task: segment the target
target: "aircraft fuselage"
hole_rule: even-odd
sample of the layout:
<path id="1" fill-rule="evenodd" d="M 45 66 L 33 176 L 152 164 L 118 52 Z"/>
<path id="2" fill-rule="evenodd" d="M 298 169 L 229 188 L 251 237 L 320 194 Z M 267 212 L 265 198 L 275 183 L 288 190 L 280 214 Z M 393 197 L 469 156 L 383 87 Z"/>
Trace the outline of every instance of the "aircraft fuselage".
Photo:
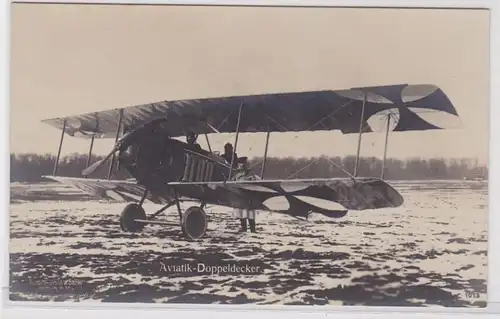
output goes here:
<path id="1" fill-rule="evenodd" d="M 121 167 L 125 168 L 140 184 L 145 186 L 151 193 L 166 199 L 174 199 L 173 188 L 166 185 L 171 182 L 203 182 L 226 181 L 230 173 L 230 166 L 222 157 L 202 149 L 197 145 L 190 144 L 171 138 L 166 135 L 157 132 L 153 134 L 138 134 L 129 138 L 125 137 L 118 158 Z M 217 192 L 227 192 L 227 189 L 212 189 L 206 185 L 194 185 L 179 185 L 175 187 L 179 197 L 196 198 L 208 203 L 216 204 L 228 204 L 246 207 L 248 202 L 235 203 L 231 196 L 221 196 Z M 222 203 L 220 198 L 226 198 L 228 202 Z M 231 173 L 234 177 L 234 168 Z"/>

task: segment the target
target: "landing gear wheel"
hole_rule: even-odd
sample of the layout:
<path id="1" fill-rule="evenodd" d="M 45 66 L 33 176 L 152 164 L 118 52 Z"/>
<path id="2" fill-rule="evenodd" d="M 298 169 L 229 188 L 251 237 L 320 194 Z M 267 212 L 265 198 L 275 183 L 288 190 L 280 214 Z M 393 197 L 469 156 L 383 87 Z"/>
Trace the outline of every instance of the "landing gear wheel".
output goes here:
<path id="1" fill-rule="evenodd" d="M 147 220 L 146 214 L 143 208 L 139 205 L 135 203 L 131 203 L 126 206 L 122 212 L 120 218 L 120 226 L 123 231 L 127 232 L 131 232 L 133 233 L 142 231 L 146 225 L 144 223 L 136 222 L 135 219 Z"/>
<path id="2" fill-rule="evenodd" d="M 194 206 L 187 209 L 184 213 L 182 217 L 182 221 L 181 226 L 182 226 L 182 230 L 185 236 L 192 240 L 196 240 L 199 239 L 205 235 L 207 228 L 207 218 L 206 214 L 203 209 L 197 206 Z"/>

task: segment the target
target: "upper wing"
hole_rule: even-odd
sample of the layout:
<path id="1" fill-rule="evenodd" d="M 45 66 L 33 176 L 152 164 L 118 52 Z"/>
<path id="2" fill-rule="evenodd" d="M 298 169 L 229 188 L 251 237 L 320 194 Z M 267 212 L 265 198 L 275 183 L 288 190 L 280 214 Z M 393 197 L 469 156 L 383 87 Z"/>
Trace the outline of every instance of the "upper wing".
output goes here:
<path id="1" fill-rule="evenodd" d="M 58 176 L 43 176 L 43 177 L 57 181 L 66 185 L 73 186 L 90 195 L 98 198 L 107 199 L 122 199 L 126 201 L 134 201 L 139 200 L 143 196 L 145 189 L 144 187 L 131 180 L 104 180 L 85 178 L 64 177 Z M 164 204 L 168 202 L 164 199 L 148 194 L 147 199 L 157 204 Z"/>
<path id="2" fill-rule="evenodd" d="M 183 188 L 187 191 L 190 187 L 204 185 L 218 192 L 218 201 L 222 203 L 229 198 L 228 206 L 246 206 L 251 201 L 254 208 L 288 213 L 295 216 L 305 216 L 310 211 L 321 213 L 330 217 L 337 217 L 339 210 L 334 204 L 339 204 L 349 210 L 355 210 L 374 209 L 400 206 L 404 201 L 401 195 L 393 188 L 383 180 L 372 178 L 351 179 L 347 178 L 336 178 L 332 179 L 307 179 L 285 180 L 241 180 L 222 182 L 185 183 L 181 182 L 170 183 L 167 185 L 179 188 Z M 270 199 L 280 199 L 287 204 L 287 208 L 274 208 L 270 206 Z"/>
<path id="3" fill-rule="evenodd" d="M 88 137 L 95 134 L 96 138 L 106 138 L 115 137 L 121 113 L 124 132 L 157 118 L 167 118 L 169 133 L 172 137 L 184 136 L 188 130 L 198 134 L 219 132 L 227 133 L 236 132 L 239 109 L 242 105 L 242 112 L 240 124 L 240 132 L 270 132 L 297 131 L 339 130 L 346 134 L 359 132 L 363 104 L 365 100 L 362 131 L 366 132 L 375 131 L 367 122 L 371 117 L 389 110 L 400 113 L 396 131 L 439 129 L 416 114 L 423 110 L 427 113 L 432 112 L 444 112 L 454 115 L 458 115 L 454 107 L 443 91 L 434 85 L 411 85 L 402 84 L 398 85 L 357 88 L 346 90 L 332 90 L 211 98 L 157 102 L 120 109 L 109 110 L 59 118 L 49 119 L 42 121 L 59 129 L 64 129 L 71 136 Z"/>

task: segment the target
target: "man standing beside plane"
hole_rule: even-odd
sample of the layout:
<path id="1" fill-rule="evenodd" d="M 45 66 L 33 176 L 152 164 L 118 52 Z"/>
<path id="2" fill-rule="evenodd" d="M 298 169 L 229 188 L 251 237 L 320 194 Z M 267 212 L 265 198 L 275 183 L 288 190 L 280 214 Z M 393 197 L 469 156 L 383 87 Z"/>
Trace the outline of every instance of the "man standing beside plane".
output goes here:
<path id="1" fill-rule="evenodd" d="M 248 162 L 246 157 L 239 158 L 235 152 L 231 143 L 226 143 L 224 147 L 224 153 L 221 155 L 230 166 L 232 161 L 232 165 L 233 169 L 239 168 L 238 165 L 241 161 L 242 169 L 236 173 L 235 180 L 244 180 L 253 179 L 248 166 Z M 247 231 L 247 220 L 250 227 L 250 231 L 255 234 L 256 228 L 255 218 L 256 212 L 252 209 L 243 209 L 237 208 L 233 210 L 233 216 L 239 219 L 241 226 L 240 231 L 245 232 Z"/>
<path id="2" fill-rule="evenodd" d="M 242 233 L 247 231 L 247 219 L 248 221 L 248 225 L 252 233 L 256 233 L 256 221 L 255 223 L 256 215 L 256 210 L 248 208 L 246 209 L 240 209 L 236 208 L 238 209 L 234 209 L 233 214 L 236 218 L 240 220 L 241 228 Z M 236 173 L 235 180 L 252 180 L 259 179 L 259 177 L 251 173 L 248 162 L 247 157 L 243 157 L 238 160 L 241 162 L 241 169 Z"/>

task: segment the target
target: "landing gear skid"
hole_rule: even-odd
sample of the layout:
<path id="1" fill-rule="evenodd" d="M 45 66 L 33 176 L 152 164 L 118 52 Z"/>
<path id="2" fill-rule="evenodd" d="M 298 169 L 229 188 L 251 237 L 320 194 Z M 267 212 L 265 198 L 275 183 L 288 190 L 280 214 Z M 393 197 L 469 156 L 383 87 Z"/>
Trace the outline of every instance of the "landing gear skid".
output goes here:
<path id="1" fill-rule="evenodd" d="M 192 206 L 182 212 L 180 205 L 180 201 L 176 195 L 174 200 L 157 211 L 148 217 L 145 212 L 142 205 L 147 194 L 146 192 L 145 194 L 139 203 L 131 203 L 126 206 L 122 212 L 120 218 L 120 226 L 123 231 L 128 232 L 137 233 L 142 231 L 146 224 L 157 224 L 167 226 L 180 226 L 182 232 L 185 237 L 191 240 L 197 240 L 201 238 L 206 234 L 208 221 L 204 209 L 204 203 L 200 206 Z M 173 222 L 165 221 L 155 220 L 157 216 L 164 212 L 175 204 L 178 211 L 180 223 L 178 224 Z"/>

